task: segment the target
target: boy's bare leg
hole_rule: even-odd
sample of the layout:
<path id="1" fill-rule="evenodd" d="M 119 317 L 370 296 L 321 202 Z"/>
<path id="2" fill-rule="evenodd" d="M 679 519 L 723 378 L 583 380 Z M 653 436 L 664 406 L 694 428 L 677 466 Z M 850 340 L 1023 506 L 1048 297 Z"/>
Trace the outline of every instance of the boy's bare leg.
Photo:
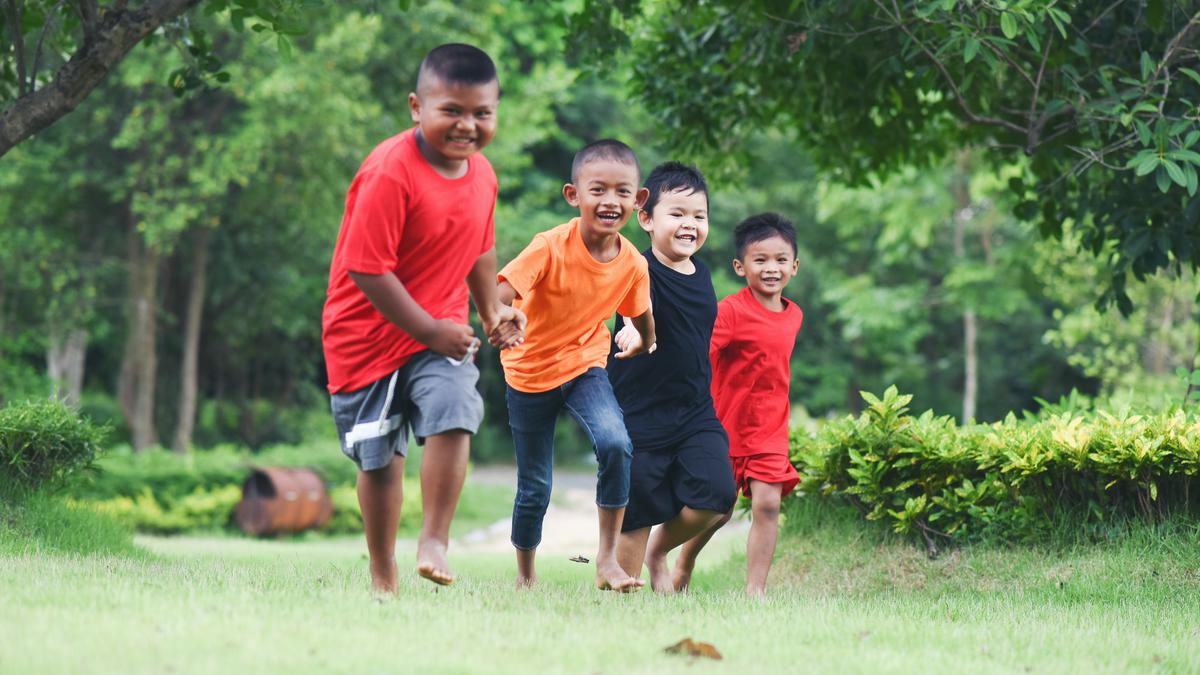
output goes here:
<path id="1" fill-rule="evenodd" d="M 357 472 L 357 492 L 364 525 L 370 560 L 371 587 L 373 592 L 384 594 L 394 594 L 397 589 L 397 568 L 395 558 L 395 545 L 403 496 L 404 457 L 396 456 L 388 466 L 374 470 Z"/>
<path id="2" fill-rule="evenodd" d="M 618 562 L 623 570 L 635 578 L 640 578 L 647 544 L 651 531 L 651 527 L 647 527 L 627 532 L 623 532 L 619 535 L 616 554 Z"/>
<path id="3" fill-rule="evenodd" d="M 633 592 L 645 585 L 642 579 L 633 577 L 624 570 L 618 562 L 616 555 L 616 544 L 624 514 L 624 507 L 613 509 L 598 507 L 599 533 L 599 549 L 596 562 L 596 587 L 605 590 L 615 590 L 621 592 Z"/>
<path id="4" fill-rule="evenodd" d="M 767 483 L 753 479 L 749 479 L 752 507 L 752 518 L 747 547 L 747 581 L 745 589 L 748 596 L 763 597 L 765 593 L 765 585 L 776 546 L 782 490 L 782 483 Z"/>
<path id="5" fill-rule="evenodd" d="M 536 549 L 530 549 L 526 550 L 517 548 L 516 553 L 518 571 L 517 584 L 518 588 L 531 588 L 535 586 L 537 581 L 535 566 Z"/>
<path id="6" fill-rule="evenodd" d="M 453 583 L 455 577 L 448 567 L 447 554 L 450 526 L 461 492 L 465 478 L 469 454 L 470 434 L 462 429 L 427 437 L 420 473 L 422 491 L 423 523 L 418 542 L 417 557 L 417 571 L 419 575 L 437 584 L 446 585 Z"/>
<path id="7" fill-rule="evenodd" d="M 672 587 L 675 592 L 682 592 L 688 589 L 695 564 L 699 554 L 717 531 L 727 523 L 732 517 L 733 509 L 731 508 L 728 512 L 721 514 L 710 526 L 682 544 L 672 572 Z"/>
<path id="8" fill-rule="evenodd" d="M 651 537 L 645 557 L 645 562 L 650 572 L 652 589 L 660 593 L 669 593 L 674 591 L 674 584 L 666 556 L 670 551 L 709 529 L 724 515 L 714 511 L 693 509 L 685 506 L 674 518 L 661 526 Z"/>

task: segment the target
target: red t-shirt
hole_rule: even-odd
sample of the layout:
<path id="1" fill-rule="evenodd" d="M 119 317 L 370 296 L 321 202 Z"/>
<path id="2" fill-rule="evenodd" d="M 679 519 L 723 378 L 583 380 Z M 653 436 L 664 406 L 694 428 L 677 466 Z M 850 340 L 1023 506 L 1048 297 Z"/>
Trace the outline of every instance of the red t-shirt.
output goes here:
<path id="1" fill-rule="evenodd" d="M 803 311 L 792 302 L 784 299 L 785 308 L 781 313 L 769 310 L 756 300 L 747 287 L 719 302 L 710 350 L 713 374 L 712 392 L 717 414 L 730 439 L 730 455 L 735 457 L 767 453 L 788 453 L 790 359 L 803 319 Z"/>
<path id="2" fill-rule="evenodd" d="M 466 175 L 456 179 L 443 178 L 421 155 L 412 128 L 382 142 L 366 158 L 349 188 L 343 220 L 332 259 L 323 320 L 323 345 L 331 394 L 364 388 L 400 367 L 414 354 L 427 348 L 378 312 L 347 273 L 395 274 L 416 302 L 435 319 L 449 319 L 467 325 L 469 292 L 465 279 L 478 257 L 494 247 L 494 207 L 499 183 L 489 162 L 481 153 L 469 157 Z"/>

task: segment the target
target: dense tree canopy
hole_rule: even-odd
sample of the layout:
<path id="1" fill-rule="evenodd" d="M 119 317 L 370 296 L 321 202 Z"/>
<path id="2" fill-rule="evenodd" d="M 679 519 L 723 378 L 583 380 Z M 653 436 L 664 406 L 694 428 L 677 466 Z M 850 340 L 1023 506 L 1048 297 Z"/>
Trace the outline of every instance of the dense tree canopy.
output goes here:
<path id="1" fill-rule="evenodd" d="M 875 0 L 868 2 L 678 0 L 656 3 L 627 0 L 618 3 L 588 2 L 572 24 L 591 64 L 602 69 L 625 53 L 634 72 L 633 91 L 681 145 L 741 158 L 742 141 L 755 129 L 781 127 L 795 130 L 817 164 L 849 184 L 865 184 L 874 176 L 892 174 L 909 165 L 929 165 L 961 147 L 972 146 L 991 167 L 1020 165 L 1022 173 L 1010 179 L 1015 213 L 1048 236 L 1059 236 L 1067 223 L 1074 223 L 1081 247 L 1108 261 L 1101 302 L 1132 310 L 1125 279 L 1131 273 L 1140 280 L 1164 267 L 1177 272 L 1200 263 L 1200 198 L 1196 193 L 1200 160 L 1200 4 L 1194 1 L 1138 0 L 1107 2 L 1084 0 Z"/>

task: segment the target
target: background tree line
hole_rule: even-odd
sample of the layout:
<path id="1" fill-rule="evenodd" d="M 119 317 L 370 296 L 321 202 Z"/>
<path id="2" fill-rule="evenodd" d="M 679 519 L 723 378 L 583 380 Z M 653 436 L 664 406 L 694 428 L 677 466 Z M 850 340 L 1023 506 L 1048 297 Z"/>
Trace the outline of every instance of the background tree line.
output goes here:
<path id="1" fill-rule="evenodd" d="M 1116 182 L 1099 188 L 1087 172 L 1054 182 L 1071 150 L 1006 153 L 957 107 L 935 64 L 920 65 L 917 30 L 959 25 L 958 60 L 1004 63 L 1005 48 L 1026 52 L 994 4 L 909 3 L 903 16 L 929 9 L 930 25 L 887 24 L 887 6 L 825 14 L 785 16 L 774 7 L 677 2 L 625 4 L 621 15 L 591 4 L 475 2 L 418 4 L 352 3 L 293 8 L 305 30 L 282 23 L 256 31 L 234 12 L 251 2 L 187 14 L 134 50 L 73 112 L 0 158 L 0 398 L 11 400 L 57 392 L 99 418 L 113 420 L 136 449 L 163 443 L 180 451 L 229 441 L 254 447 L 332 433 L 323 386 L 319 317 L 345 191 L 358 164 L 376 142 L 409 126 L 406 99 L 422 54 L 450 39 L 478 44 L 498 59 L 503 89 L 499 134 L 487 153 L 501 179 L 496 236 L 501 260 L 511 259 L 534 234 L 571 216 L 558 194 L 575 148 L 601 136 L 623 137 L 637 149 L 646 170 L 667 157 L 696 162 L 710 177 L 714 230 L 703 252 L 722 296 L 740 286 L 730 271 L 733 225 L 752 212 L 778 210 L 794 220 L 800 234 L 801 272 L 788 291 L 807 312 L 794 360 L 793 400 L 815 417 L 857 409 L 860 389 L 880 390 L 893 383 L 939 412 L 988 421 L 1079 389 L 1090 395 L 1133 397 L 1155 405 L 1182 397 L 1173 369 L 1195 365 L 1197 284 L 1182 246 L 1195 238 L 1194 189 L 1168 175 L 1167 191 L 1157 178 L 1191 131 L 1172 127 L 1190 113 L 1165 94 L 1158 121 L 1129 104 L 1130 157 L 1110 171 Z M 1164 58 L 1147 91 L 1170 79 L 1174 97 L 1191 96 L 1185 69 L 1196 58 L 1192 40 L 1168 41 L 1191 35 L 1185 3 L 1161 8 L 1160 29 L 1147 25 L 1143 46 Z M 486 349 L 479 358 L 489 418 L 476 456 L 507 457 L 502 378 L 496 354 Z M 1103 7 L 1068 2 L 1070 30 L 1117 31 L 1153 2 Z M 1053 3 L 1011 3 L 1028 15 L 1017 28 L 1040 36 L 1043 60 L 1060 59 Z M 852 100 L 854 68 L 912 81 Z M 619 53 L 592 48 L 636 11 L 646 18 Z M 1140 120 L 1155 143 L 1164 127 L 1162 162 L 1139 176 Z M 866 32 L 827 53 L 805 47 L 846 34 L 833 20 Z M 1125 235 L 1112 236 L 1096 209 L 1122 208 Z M 1107 291 L 1129 314 L 1098 313 L 1092 303 Z M 749 49 L 760 49 L 755 68 L 731 69 Z M 1131 269 L 1146 281 L 1128 286 L 1113 281 Z M 1073 210 L 1070 218 L 1041 208 L 1046 202 Z M 919 138 L 896 131 L 921 119 Z M 811 109 L 822 94 L 841 108 Z M 953 23 L 970 10 L 985 23 Z M 627 234 L 640 247 L 648 242 L 633 226 Z M 875 44 L 880 34 L 911 42 Z M 988 92 L 1014 86 L 997 77 Z M 738 124 L 711 126 L 724 113 Z M 964 103 L 978 117 L 983 100 Z"/>

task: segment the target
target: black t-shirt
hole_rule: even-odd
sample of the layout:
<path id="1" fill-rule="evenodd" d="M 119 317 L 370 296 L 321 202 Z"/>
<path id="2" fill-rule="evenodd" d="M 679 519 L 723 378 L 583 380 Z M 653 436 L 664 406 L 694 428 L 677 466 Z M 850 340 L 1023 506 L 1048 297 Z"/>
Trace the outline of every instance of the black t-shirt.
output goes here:
<path id="1" fill-rule="evenodd" d="M 615 393 L 623 411 L 627 428 L 636 451 L 660 449 L 698 431 L 723 429 L 716 415 L 711 394 L 712 373 L 709 358 L 709 349 L 717 311 L 717 304 L 709 270 L 700 260 L 693 258 L 696 270 L 687 276 L 660 263 L 650 249 L 643 253 L 649 263 L 652 309 L 655 321 L 657 348 L 653 354 L 643 354 L 627 360 L 619 360 L 611 356 L 618 351 L 614 341 L 611 346 L 608 371 Z M 614 333 L 623 327 L 623 319 L 618 315 Z"/>

